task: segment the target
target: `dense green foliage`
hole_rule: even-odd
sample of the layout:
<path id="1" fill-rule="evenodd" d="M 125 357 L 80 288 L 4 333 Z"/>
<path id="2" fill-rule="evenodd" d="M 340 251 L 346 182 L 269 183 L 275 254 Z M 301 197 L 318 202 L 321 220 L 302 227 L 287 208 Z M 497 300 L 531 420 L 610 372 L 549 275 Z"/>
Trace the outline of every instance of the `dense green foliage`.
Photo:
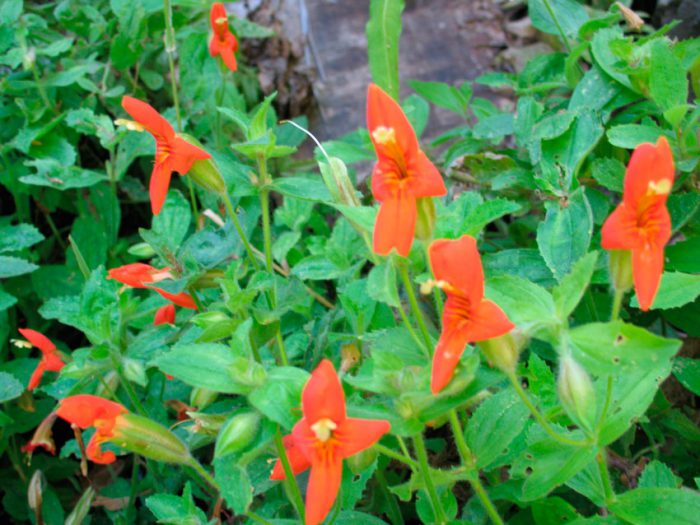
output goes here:
<path id="1" fill-rule="evenodd" d="M 0 484 L 7 521 L 36 522 L 36 507 L 46 523 L 205 523 L 212 521 L 285 524 L 298 522 L 293 484 L 268 481 L 278 439 L 298 422 L 301 390 L 321 358 L 331 358 L 342 377 L 350 416 L 391 421 L 391 433 L 377 446 L 347 461 L 337 502 L 326 523 L 489 523 L 482 499 L 469 487 L 483 485 L 499 514 L 511 524 L 693 524 L 700 514 L 699 396 L 700 234 L 698 163 L 700 159 L 700 38 L 676 42 L 666 36 L 671 27 L 631 32 L 616 5 L 604 13 L 571 0 L 529 0 L 531 23 L 561 48 L 534 58 L 518 73 L 485 73 L 473 82 L 513 95 L 512 109 L 473 95 L 473 83 L 458 85 L 403 79 L 413 92 L 401 104 L 420 137 L 434 106 L 460 115 L 464 123 L 423 146 L 447 180 L 449 195 L 435 200 L 434 240 L 476 236 L 486 275 L 486 297 L 502 306 L 523 342 L 518 369 L 511 375 L 491 366 L 476 346 L 468 345 L 450 385 L 437 396 L 429 391 L 431 353 L 440 333 L 443 297 L 437 288 L 414 299 L 421 284 L 431 279 L 424 241 L 415 240 L 410 257 L 374 255 L 371 240 L 377 205 L 355 176 L 376 158 L 366 129 L 322 144 L 311 161 L 294 154 L 307 135 L 274 115 L 274 94 L 263 98 L 253 70 L 240 53 L 238 72 L 227 71 L 207 53 L 209 4 L 192 0 L 173 1 L 172 34 L 160 0 L 25 2 L 4 0 L 0 2 L 0 199 Z M 664 137 L 670 142 L 677 170 L 668 204 L 674 234 L 666 250 L 665 272 L 652 309 L 642 313 L 633 292 L 615 305 L 606 252 L 600 248 L 600 227 L 621 199 L 625 167 L 635 146 Z M 89 465 L 87 477 L 81 471 L 79 443 L 66 422 L 55 423 L 56 456 L 37 450 L 29 457 L 20 449 L 61 398 L 82 392 L 117 400 L 132 411 L 171 428 L 215 480 L 208 483 L 197 470 L 124 453 L 111 466 Z M 127 117 L 119 102 L 124 94 L 150 101 L 177 128 L 195 137 L 215 159 L 229 190 L 225 199 L 175 175 L 162 213 L 151 216 L 146 187 L 153 164 L 153 139 L 114 123 Z M 373 81 L 397 96 L 401 0 L 372 0 L 367 32 Z M 175 278 L 159 284 L 170 293 L 186 292 L 196 297 L 200 310 L 178 309 L 176 325 L 153 326 L 153 314 L 168 301 L 149 290 L 130 290 L 106 278 L 108 269 L 138 261 L 172 269 Z M 66 367 L 30 393 L 25 388 L 38 361 L 37 350 L 12 342 L 26 326 L 48 335 L 68 360 Z M 584 401 L 561 399 L 561 362 L 573 358 L 592 383 Z M 230 20 L 239 39 L 271 37 L 271 32 L 248 21 Z M 231 218 L 234 213 L 255 252 L 253 265 Z M 419 469 L 421 436 L 425 438 L 432 469 Z M 473 464 L 460 460 L 462 441 L 473 454 Z M 455 425 L 465 431 L 462 440 L 452 437 Z M 42 502 L 31 499 L 39 482 Z M 296 479 L 303 492 L 307 476 Z"/>

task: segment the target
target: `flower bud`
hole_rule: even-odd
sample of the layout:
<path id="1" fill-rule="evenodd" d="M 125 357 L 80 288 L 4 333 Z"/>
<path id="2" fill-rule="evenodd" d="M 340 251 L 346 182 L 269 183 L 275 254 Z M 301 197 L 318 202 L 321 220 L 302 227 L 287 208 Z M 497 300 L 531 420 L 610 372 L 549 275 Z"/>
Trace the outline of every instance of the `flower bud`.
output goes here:
<path id="1" fill-rule="evenodd" d="M 378 454 L 376 450 L 371 447 L 369 447 L 356 454 L 350 456 L 345 460 L 353 474 L 358 475 L 362 474 L 375 460 Z"/>
<path id="2" fill-rule="evenodd" d="M 255 412 L 244 412 L 235 415 L 224 424 L 217 437 L 215 448 L 215 458 L 219 458 L 242 450 L 250 444 L 258 432 L 260 425 L 260 416 Z"/>
<path id="3" fill-rule="evenodd" d="M 354 368 L 359 362 L 361 358 L 361 353 L 359 349 L 355 343 L 349 343 L 351 344 L 346 344 L 341 347 L 341 364 L 340 369 L 342 372 L 346 372 Z"/>
<path id="4" fill-rule="evenodd" d="M 634 11 L 620 2 L 619 1 L 614 4 L 618 7 L 620 12 L 623 16 L 628 27 L 632 30 L 637 32 L 641 31 L 642 27 L 644 26 L 644 22 L 642 18 Z"/>
<path id="5" fill-rule="evenodd" d="M 323 180 L 335 202 L 346 205 L 353 206 L 359 206 L 360 204 L 356 194 L 355 189 L 348 175 L 346 166 L 343 161 L 335 157 L 329 157 L 329 163 L 321 161 L 318 162 Z"/>
<path id="6" fill-rule="evenodd" d="M 426 241 L 432 239 L 433 230 L 436 216 L 436 212 L 433 197 L 424 197 L 416 199 L 417 213 L 417 218 L 415 230 L 415 237 L 420 240 Z"/>
<path id="7" fill-rule="evenodd" d="M 566 356 L 561 359 L 557 386 L 560 402 L 571 419 L 579 426 L 591 430 L 595 423 L 596 410 L 595 393 L 590 377 L 583 367 L 576 362 L 571 356 Z"/>
<path id="8" fill-rule="evenodd" d="M 491 366 L 496 368 L 507 374 L 513 373 L 519 359 L 520 352 L 527 340 L 520 332 L 512 331 L 504 335 L 477 343 L 481 351 L 488 361 Z"/>
<path id="9" fill-rule="evenodd" d="M 55 455 L 55 444 L 52 435 L 52 428 L 57 416 L 55 412 L 51 412 L 37 427 L 30 441 L 21 448 L 22 451 L 29 453 L 30 457 L 36 448 L 41 447 L 53 455 Z"/>
<path id="10" fill-rule="evenodd" d="M 143 242 L 142 243 L 138 243 L 128 248 L 128 254 L 132 255 L 141 259 L 149 259 L 155 256 L 155 252 L 151 246 L 147 243 Z"/>
<path id="11" fill-rule="evenodd" d="M 220 172 L 213 159 L 209 159 L 199 160 L 195 161 L 187 174 L 196 184 L 206 190 L 219 194 L 224 194 L 227 190 L 226 184 Z M 200 142 L 192 136 L 180 132 L 177 136 L 189 143 L 201 149 L 204 149 Z"/>
<path id="12" fill-rule="evenodd" d="M 216 269 L 208 270 L 197 278 L 192 285 L 193 289 L 214 288 L 219 286 L 219 281 L 225 277 L 224 271 Z"/>
<path id="13" fill-rule="evenodd" d="M 32 476 L 29 483 L 27 493 L 28 505 L 34 512 L 37 518 L 37 522 L 41 522 L 41 511 L 43 499 L 43 492 L 44 476 L 42 471 L 37 469 Z"/>
<path id="14" fill-rule="evenodd" d="M 616 291 L 623 293 L 631 289 L 633 285 L 632 256 L 630 250 L 611 250 L 609 256 L 609 268 L 611 284 Z"/>
<path id="15" fill-rule="evenodd" d="M 81 525 L 84 521 L 90 511 L 93 500 L 95 496 L 95 491 L 92 487 L 88 487 L 80 498 L 71 512 L 66 519 L 64 525 Z"/>
<path id="16" fill-rule="evenodd" d="M 196 408 L 196 410 L 202 410 L 214 403 L 218 397 L 218 393 L 204 388 L 194 387 L 190 394 L 190 406 Z"/>
<path id="17" fill-rule="evenodd" d="M 188 463 L 191 458 L 188 448 L 177 436 L 164 426 L 145 417 L 130 413 L 126 413 L 117 417 L 113 436 L 107 440 L 125 449 L 153 460 L 169 463 Z"/>

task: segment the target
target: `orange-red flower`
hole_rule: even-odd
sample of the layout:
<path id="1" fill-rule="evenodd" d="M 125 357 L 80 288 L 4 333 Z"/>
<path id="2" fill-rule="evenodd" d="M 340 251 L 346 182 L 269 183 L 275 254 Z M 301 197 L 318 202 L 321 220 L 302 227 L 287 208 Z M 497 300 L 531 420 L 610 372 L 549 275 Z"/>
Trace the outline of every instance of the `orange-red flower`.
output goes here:
<path id="1" fill-rule="evenodd" d="M 391 429 L 388 421 L 350 418 L 346 416 L 345 396 L 338 377 L 330 361 L 324 359 L 313 372 L 302 393 L 302 403 L 303 417 L 294 427 L 291 435 L 286 436 L 283 441 L 290 464 L 295 475 L 310 467 L 311 471 L 306 496 L 306 525 L 315 525 L 323 521 L 335 501 L 340 485 L 342 473 L 342 460 L 371 446 L 384 434 Z M 278 480 L 284 479 L 285 475 L 279 459 L 272 472 L 271 479 Z"/>
<path id="2" fill-rule="evenodd" d="M 212 57 L 221 56 L 224 63 L 231 71 L 237 71 L 237 65 L 235 53 L 238 49 L 238 41 L 233 33 L 229 30 L 227 15 L 224 3 L 216 2 L 212 4 L 210 12 L 210 20 L 213 33 L 209 43 L 209 52 Z"/>
<path id="3" fill-rule="evenodd" d="M 45 371 L 59 372 L 65 365 L 54 344 L 44 335 L 32 329 L 25 328 L 17 330 L 30 342 L 32 346 L 36 347 L 43 353 L 40 361 L 30 378 L 27 389 L 31 391 L 38 386 Z"/>
<path id="4" fill-rule="evenodd" d="M 110 451 L 102 452 L 101 445 L 105 442 L 110 440 L 113 436 L 120 423 L 120 416 L 128 412 L 126 408 L 120 404 L 94 395 L 81 394 L 67 397 L 60 401 L 56 414 L 62 419 L 83 429 L 95 426 L 95 431 L 86 448 L 87 456 L 93 463 L 106 464 L 114 462 L 116 458 L 115 454 Z"/>
<path id="5" fill-rule="evenodd" d="M 122 105 L 126 112 L 153 136 L 156 142 L 155 162 L 149 185 L 149 190 L 153 214 L 158 215 L 166 198 L 173 170 L 184 176 L 191 168 L 194 162 L 210 158 L 210 154 L 185 140 L 176 134 L 171 125 L 149 104 L 129 96 L 123 96 Z"/>
<path id="6" fill-rule="evenodd" d="M 674 162 L 670 147 L 665 137 L 660 137 L 656 144 L 644 143 L 637 146 L 631 157 L 625 174 L 623 198 L 622 202 L 607 219 L 602 228 L 601 246 L 607 250 L 631 250 L 634 285 L 641 309 L 646 311 L 651 307 L 658 289 L 664 264 L 664 248 L 671 236 L 671 222 L 666 203 L 674 182 Z"/>
<path id="7" fill-rule="evenodd" d="M 174 324 L 176 312 L 174 304 L 169 304 L 161 307 L 157 310 L 155 315 L 153 324 L 156 326 L 163 324 Z"/>
<path id="8" fill-rule="evenodd" d="M 398 103 L 376 85 L 370 84 L 368 90 L 367 113 L 367 127 L 377 155 L 378 160 L 373 170 L 371 185 L 374 198 L 381 203 L 374 228 L 373 243 L 375 252 L 382 255 L 388 255 L 394 248 L 401 256 L 407 256 L 410 251 L 414 237 L 417 215 L 416 199 L 420 198 L 445 195 L 447 191 L 440 173 L 420 148 L 414 131 Z"/>
<path id="9" fill-rule="evenodd" d="M 153 284 L 173 277 L 169 271 L 169 267 L 158 269 L 143 263 L 133 263 L 109 270 L 108 274 L 108 278 L 116 280 L 130 287 L 135 288 L 153 289 L 176 305 L 186 308 L 193 309 L 198 309 L 192 297 L 184 292 L 173 294 L 159 288 Z"/>
<path id="10" fill-rule="evenodd" d="M 430 262 L 437 284 L 447 295 L 442 317 L 442 332 L 434 353 L 431 382 L 432 393 L 438 393 L 450 382 L 455 368 L 464 350 L 467 343 L 487 340 L 506 334 L 515 327 L 498 305 L 484 298 L 484 274 L 475 239 L 467 235 L 455 240 L 436 240 L 429 247 Z"/>

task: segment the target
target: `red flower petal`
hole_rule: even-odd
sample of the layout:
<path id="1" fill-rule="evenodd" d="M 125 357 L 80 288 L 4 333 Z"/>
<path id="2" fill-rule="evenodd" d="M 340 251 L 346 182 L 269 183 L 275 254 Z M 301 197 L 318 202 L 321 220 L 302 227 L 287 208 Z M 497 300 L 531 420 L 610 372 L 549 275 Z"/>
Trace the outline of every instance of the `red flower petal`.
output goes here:
<path id="1" fill-rule="evenodd" d="M 165 291 L 158 288 L 154 288 L 159 294 L 176 305 L 181 307 L 190 309 L 197 310 L 196 304 L 191 296 L 183 292 L 175 294 L 169 293 Z"/>
<path id="2" fill-rule="evenodd" d="M 601 229 L 601 247 L 607 250 L 629 250 L 639 245 L 641 241 L 637 224 L 637 219 L 636 210 L 623 202 L 616 208 L 606 220 Z"/>
<path id="3" fill-rule="evenodd" d="M 85 394 L 81 394 L 67 397 L 61 400 L 57 409 L 56 414 L 63 419 L 84 429 L 94 425 L 97 420 L 105 422 L 107 426 L 114 426 L 114 419 L 119 415 L 128 411 L 123 405 L 97 396 Z"/>
<path id="4" fill-rule="evenodd" d="M 154 165 L 149 184 L 149 193 L 152 209 L 154 216 L 159 214 L 166 199 L 172 174 L 171 163 L 167 161 L 161 162 L 156 161 Z"/>
<path id="5" fill-rule="evenodd" d="M 210 21 L 212 29 L 216 35 L 220 37 L 224 36 L 226 31 L 228 31 L 227 14 L 224 4 L 220 2 L 216 2 L 211 5 L 210 14 Z M 217 23 L 221 19 L 225 19 L 224 23 Z"/>
<path id="6" fill-rule="evenodd" d="M 415 177 L 411 180 L 410 187 L 412 194 L 417 197 L 442 196 L 447 195 L 447 189 L 444 183 L 443 177 L 434 165 L 428 158 L 423 151 L 419 151 L 416 156 L 414 169 L 415 171 Z"/>
<path id="7" fill-rule="evenodd" d="M 381 204 L 374 227 L 373 240 L 373 249 L 376 254 L 387 255 L 395 248 L 399 255 L 406 257 L 409 253 L 414 239 L 417 212 L 415 198 L 408 195 L 404 191 L 400 191 L 395 197 L 387 199 Z"/>
<path id="8" fill-rule="evenodd" d="M 47 337 L 40 333 L 34 330 L 27 328 L 22 329 L 18 329 L 21 335 L 35 347 L 39 349 L 44 353 L 50 353 L 55 351 L 56 347 Z"/>
<path id="9" fill-rule="evenodd" d="M 343 458 L 349 457 L 370 447 L 381 438 L 381 436 L 390 431 L 391 426 L 388 420 L 374 420 L 351 418 L 346 418 L 333 433 L 333 437 L 338 440 L 339 444 L 338 451 Z"/>
<path id="10" fill-rule="evenodd" d="M 59 354 L 54 352 L 55 353 L 45 354 L 42 360 L 45 364 L 47 371 L 55 372 L 59 372 L 65 365 Z"/>
<path id="11" fill-rule="evenodd" d="M 27 388 L 27 390 L 31 391 L 35 389 L 40 383 L 41 379 L 43 375 L 46 370 L 46 362 L 42 359 L 38 364 L 31 376 Z"/>
<path id="12" fill-rule="evenodd" d="M 464 234 L 459 240 L 438 240 L 431 243 L 429 250 L 430 262 L 434 276 L 439 281 L 444 281 L 456 288 L 464 295 L 472 307 L 480 303 L 484 295 L 484 276 L 480 256 L 478 252 L 475 238 Z"/>
<path id="13" fill-rule="evenodd" d="M 179 137 L 175 137 L 171 142 L 172 151 L 168 159 L 172 170 L 184 175 L 191 169 L 193 164 L 198 160 L 203 160 L 211 158 L 210 154 L 204 150 Z"/>
<path id="14" fill-rule="evenodd" d="M 464 326 L 465 335 L 468 342 L 477 342 L 486 340 L 501 336 L 511 331 L 515 326 L 508 318 L 501 308 L 493 302 L 489 300 L 483 300 L 471 314 L 471 318 Z"/>
<path id="15" fill-rule="evenodd" d="M 87 458 L 97 464 L 108 464 L 113 463 L 116 459 L 116 455 L 111 451 L 102 452 L 101 445 L 105 438 L 99 432 L 95 432 L 88 443 L 86 450 Z"/>
<path id="16" fill-rule="evenodd" d="M 140 124 L 155 137 L 157 141 L 163 140 L 167 142 L 174 137 L 174 130 L 168 121 L 163 117 L 151 106 L 147 103 L 129 96 L 122 96 L 122 106 L 129 115 Z"/>
<path id="17" fill-rule="evenodd" d="M 400 106 L 396 101 L 378 86 L 371 83 L 368 88 L 367 103 L 367 127 L 378 156 L 386 156 L 393 159 L 392 154 L 386 150 L 385 144 L 378 143 L 373 132 L 379 128 L 393 129 L 394 135 L 399 147 L 403 151 L 404 158 L 408 159 L 416 155 L 419 149 L 416 135 L 411 125 Z"/>
<path id="18" fill-rule="evenodd" d="M 174 324 L 176 312 L 174 304 L 168 304 L 158 309 L 154 317 L 154 326 L 165 324 Z"/>
<path id="19" fill-rule="evenodd" d="M 467 334 L 458 328 L 444 327 L 434 353 L 433 358 L 431 377 L 431 390 L 434 395 L 440 392 L 451 380 L 456 366 L 464 350 L 467 343 Z"/>
<path id="20" fill-rule="evenodd" d="M 142 263 L 132 263 L 108 270 L 108 279 L 113 279 L 132 288 L 147 288 L 146 284 L 153 281 L 152 273 L 156 271 L 155 267 Z"/>
<path id="21" fill-rule="evenodd" d="M 317 525 L 323 521 L 332 507 L 337 496 L 341 481 L 342 475 L 342 459 L 339 454 L 329 454 L 312 463 L 311 472 L 307 489 L 306 500 L 306 525 Z"/>
<path id="22" fill-rule="evenodd" d="M 651 307 L 659 287 L 664 265 L 664 252 L 662 246 L 648 245 L 641 249 L 632 251 L 632 261 L 635 289 L 641 310 L 646 311 Z"/>
<path id="23" fill-rule="evenodd" d="M 674 178 L 674 165 L 672 153 L 666 138 L 662 136 L 658 140 L 656 144 L 644 143 L 637 146 L 633 152 L 627 167 L 625 176 L 623 200 L 628 205 L 636 209 L 645 198 L 651 197 L 659 199 L 665 202 L 673 184 Z"/>
<path id="24" fill-rule="evenodd" d="M 283 442 L 292 472 L 296 475 L 308 469 L 312 465 L 306 457 L 296 445 L 293 437 L 291 434 L 283 437 Z M 275 480 L 285 480 L 285 475 L 281 460 L 278 459 L 275 463 L 270 479 Z"/>
<path id="25" fill-rule="evenodd" d="M 345 420 L 346 415 L 345 404 L 345 396 L 338 377 L 332 363 L 325 358 L 312 373 L 302 392 L 302 406 L 305 419 L 310 427 L 321 419 L 327 418 L 338 424 Z"/>
<path id="26" fill-rule="evenodd" d="M 222 59 L 224 63 L 228 69 L 234 72 L 237 70 L 237 62 L 235 57 L 234 48 L 232 47 L 225 47 L 220 50 L 220 54 Z"/>

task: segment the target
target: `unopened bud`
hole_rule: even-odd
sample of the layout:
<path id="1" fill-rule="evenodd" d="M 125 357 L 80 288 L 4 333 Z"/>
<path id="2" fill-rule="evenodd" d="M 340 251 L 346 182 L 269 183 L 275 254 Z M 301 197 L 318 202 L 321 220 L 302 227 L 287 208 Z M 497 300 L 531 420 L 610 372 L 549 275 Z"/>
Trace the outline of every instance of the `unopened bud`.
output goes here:
<path id="1" fill-rule="evenodd" d="M 128 252 L 129 254 L 142 259 L 152 258 L 155 254 L 155 252 L 151 246 L 147 243 L 143 242 L 142 243 L 138 243 L 128 248 Z"/>
<path id="2" fill-rule="evenodd" d="M 517 365 L 521 349 L 525 346 L 527 339 L 518 332 L 512 331 L 504 335 L 477 343 L 481 351 L 488 361 L 491 366 L 496 368 L 507 374 L 512 373 Z"/>
<path id="3" fill-rule="evenodd" d="M 130 413 L 126 413 L 117 417 L 114 429 L 114 436 L 108 440 L 125 449 L 153 460 L 169 463 L 188 463 L 191 459 L 188 448 L 175 434 L 162 425 L 142 416 Z"/>
<path id="4" fill-rule="evenodd" d="M 215 458 L 219 458 L 243 450 L 252 442 L 258 431 L 260 426 L 260 416 L 255 412 L 244 412 L 234 416 L 226 422 L 217 437 L 215 448 Z"/>
<path id="5" fill-rule="evenodd" d="M 28 453 L 30 458 L 36 448 L 41 447 L 53 455 L 55 455 L 55 444 L 52 435 L 52 428 L 57 416 L 55 412 L 51 412 L 37 427 L 30 441 L 21 448 L 22 451 Z"/>
<path id="6" fill-rule="evenodd" d="M 592 382 L 586 370 L 570 356 L 566 356 L 561 359 L 557 386 L 560 402 L 571 419 L 579 426 L 591 430 L 595 421 L 596 411 L 595 394 Z"/>
<path id="7" fill-rule="evenodd" d="M 187 174 L 196 184 L 206 190 L 219 194 L 224 194 L 227 190 L 226 184 L 216 164 L 212 158 L 201 160 L 195 161 Z M 187 134 L 181 133 L 177 135 L 187 142 L 201 149 L 205 149 L 197 139 Z"/>
<path id="8" fill-rule="evenodd" d="M 93 500 L 95 496 L 95 491 L 92 487 L 88 487 L 78 501 L 72 511 L 66 519 L 64 525 L 81 525 L 84 521 L 90 511 Z"/>
<path id="9" fill-rule="evenodd" d="M 417 211 L 417 217 L 415 231 L 415 237 L 420 240 L 424 241 L 431 240 L 436 216 L 436 212 L 433 197 L 423 197 L 416 199 Z"/>
<path id="10" fill-rule="evenodd" d="M 37 523 L 41 523 L 41 511 L 43 499 L 43 492 L 44 476 L 42 470 L 36 470 L 32 476 L 28 486 L 27 497 L 29 506 L 34 512 L 37 519 Z"/>
<path id="11" fill-rule="evenodd" d="M 376 459 L 378 454 L 374 448 L 370 447 L 365 449 L 362 451 L 347 458 L 346 461 L 353 474 L 358 475 L 362 474 Z"/>
<path id="12" fill-rule="evenodd" d="M 202 410 L 214 403 L 218 397 L 218 393 L 204 388 L 194 387 L 190 394 L 190 406 L 194 407 L 198 410 Z"/>
<path id="13" fill-rule="evenodd" d="M 632 256 L 630 250 L 611 250 L 609 256 L 609 270 L 611 283 L 615 291 L 623 293 L 631 289 L 633 285 Z"/>
<path id="14" fill-rule="evenodd" d="M 349 177 L 346 166 L 343 161 L 335 157 L 329 157 L 329 162 L 318 161 L 319 167 L 324 181 L 335 202 L 351 206 L 360 206 L 359 200 L 352 182 Z"/>
<path id="15" fill-rule="evenodd" d="M 395 404 L 396 411 L 400 417 L 406 420 L 412 419 L 417 415 L 413 405 L 408 399 L 398 399 Z"/>

